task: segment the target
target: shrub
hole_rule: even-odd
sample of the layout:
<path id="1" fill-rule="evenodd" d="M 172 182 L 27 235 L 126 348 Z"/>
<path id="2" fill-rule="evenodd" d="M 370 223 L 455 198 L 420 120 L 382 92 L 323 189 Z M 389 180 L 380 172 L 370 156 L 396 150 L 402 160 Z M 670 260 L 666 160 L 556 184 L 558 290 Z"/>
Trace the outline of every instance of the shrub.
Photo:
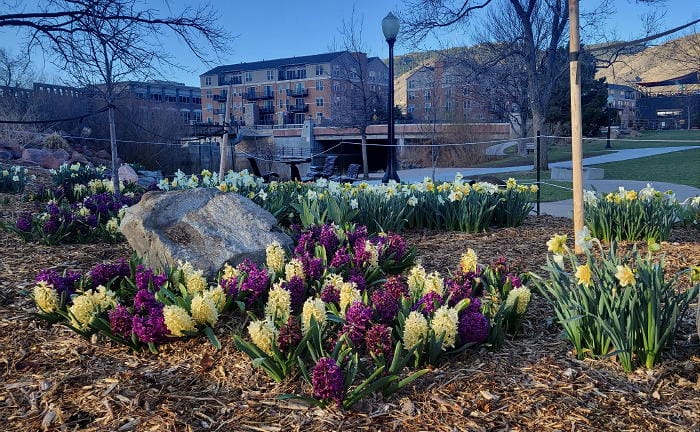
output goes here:
<path id="1" fill-rule="evenodd" d="M 660 359 L 661 351 L 672 343 L 677 327 L 689 304 L 698 294 L 700 283 L 684 292 L 678 285 L 678 274 L 667 280 L 664 270 L 665 264 L 662 256 L 656 260 L 652 252 L 660 247 L 651 241 L 647 256 L 640 255 L 635 248 L 619 257 L 616 243 L 613 239 L 607 252 L 596 238 L 586 242 L 585 262 L 581 265 L 576 257 L 566 246 L 566 236 L 556 236 L 548 243 L 554 254 L 553 258 L 548 257 L 546 269 L 550 275 L 547 281 L 538 278 L 537 287 L 553 306 L 557 317 L 564 330 L 564 337 L 573 344 L 577 358 L 615 356 L 625 371 L 630 371 L 640 364 L 651 369 Z M 593 242 L 597 246 L 600 258 L 596 257 L 590 247 Z M 568 267 L 563 260 L 568 258 Z"/>
<path id="2" fill-rule="evenodd" d="M 51 150 L 60 149 L 67 149 L 70 147 L 67 141 L 59 134 L 55 132 L 45 137 L 43 146 L 47 149 L 53 149 Z"/>

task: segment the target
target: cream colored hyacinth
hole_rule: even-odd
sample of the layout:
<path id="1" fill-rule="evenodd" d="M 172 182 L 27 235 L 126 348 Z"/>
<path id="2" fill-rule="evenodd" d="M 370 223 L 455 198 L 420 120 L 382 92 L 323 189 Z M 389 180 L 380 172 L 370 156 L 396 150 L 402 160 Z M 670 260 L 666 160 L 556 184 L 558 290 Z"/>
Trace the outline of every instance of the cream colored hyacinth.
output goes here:
<path id="1" fill-rule="evenodd" d="M 339 302 L 340 314 L 344 317 L 347 309 L 350 305 L 356 301 L 360 301 L 362 297 L 360 292 L 357 288 L 356 283 L 352 282 L 341 282 L 339 289 Z"/>
<path id="2" fill-rule="evenodd" d="M 118 219 L 113 217 L 108 220 L 105 227 L 108 233 L 113 234 L 113 235 L 118 233 L 119 231 L 119 223 Z"/>
<path id="3" fill-rule="evenodd" d="M 60 305 L 60 300 L 58 294 L 51 284 L 49 284 L 45 281 L 41 281 L 34 287 L 33 296 L 37 307 L 42 311 L 46 313 L 50 313 L 59 309 Z"/>
<path id="4" fill-rule="evenodd" d="M 185 282 L 185 286 L 189 294 L 195 294 L 206 290 L 207 286 L 207 282 L 203 275 L 203 270 L 195 270 L 192 265 L 188 262 L 187 262 L 179 267 L 183 273 Z"/>
<path id="5" fill-rule="evenodd" d="M 218 320 L 218 308 L 212 298 L 201 293 L 193 296 L 191 303 L 191 311 L 192 317 L 197 324 L 207 324 L 214 326 Z"/>
<path id="6" fill-rule="evenodd" d="M 429 328 L 427 320 L 420 312 L 412 311 L 409 314 L 404 323 L 404 329 L 402 337 L 404 347 L 409 350 L 413 348 L 424 340 L 426 340 Z"/>
<path id="7" fill-rule="evenodd" d="M 163 308 L 164 323 L 172 335 L 179 337 L 185 336 L 187 332 L 196 332 L 196 324 L 194 320 L 184 308 L 176 305 L 168 305 Z"/>
<path id="8" fill-rule="evenodd" d="M 234 267 L 227 263 L 226 263 L 223 268 L 222 277 L 227 280 L 231 279 L 236 278 L 240 275 L 240 271 Z"/>
<path id="9" fill-rule="evenodd" d="M 268 300 L 265 307 L 265 316 L 271 321 L 278 320 L 285 324 L 291 314 L 291 293 L 282 287 L 280 283 L 278 283 L 269 291 Z"/>
<path id="10" fill-rule="evenodd" d="M 445 350 L 449 347 L 454 347 L 455 345 L 458 328 L 458 313 L 456 310 L 445 305 L 436 310 L 431 321 L 430 326 L 435 335 L 436 338 L 443 337 L 442 349 Z"/>
<path id="11" fill-rule="evenodd" d="M 219 285 L 215 286 L 217 287 L 213 287 L 203 292 L 204 297 L 210 299 L 216 306 L 218 312 L 222 312 L 226 304 L 227 299 L 226 294 L 223 288 Z"/>
<path id="12" fill-rule="evenodd" d="M 288 281 L 294 276 L 298 276 L 302 279 L 305 279 L 305 275 L 303 269 L 303 265 L 301 261 L 296 258 L 292 258 L 285 266 L 285 280 Z"/>
<path id="13" fill-rule="evenodd" d="M 477 267 L 477 259 L 478 259 L 477 255 L 473 249 L 469 248 L 466 252 L 461 255 L 460 260 L 460 269 L 462 273 L 476 272 Z"/>
<path id="14" fill-rule="evenodd" d="M 324 287 L 330 285 L 336 287 L 338 290 L 344 282 L 341 275 L 335 274 L 336 273 L 331 273 L 326 276 L 326 278 L 324 282 Z"/>
<path id="15" fill-rule="evenodd" d="M 276 273 L 281 273 L 285 268 L 285 252 L 280 243 L 275 241 L 266 247 L 266 264 L 268 268 L 272 271 Z"/>
<path id="16" fill-rule="evenodd" d="M 370 242 L 368 241 L 366 242 L 365 243 L 365 252 L 367 252 L 370 254 L 370 258 L 369 263 L 370 263 L 370 267 L 377 267 L 378 265 L 379 254 L 378 247 Z"/>
<path id="17" fill-rule="evenodd" d="M 253 343 L 262 351 L 269 355 L 273 355 L 273 346 L 276 342 L 277 330 L 272 322 L 266 319 L 267 320 L 257 320 L 250 323 L 248 327 L 248 333 Z"/>
<path id="18" fill-rule="evenodd" d="M 521 286 L 522 287 L 515 288 L 511 290 L 506 300 L 506 305 L 511 306 L 515 305 L 515 310 L 518 315 L 523 315 L 527 309 L 531 298 L 531 291 L 527 287 Z"/>
<path id="19" fill-rule="evenodd" d="M 315 299 L 308 298 L 304 304 L 302 310 L 302 330 L 305 335 L 311 328 L 311 319 L 313 316 L 320 329 L 326 324 L 326 310 L 325 303 L 319 298 L 313 298 Z"/>
<path id="20" fill-rule="evenodd" d="M 71 317 L 71 324 L 77 328 L 83 330 L 87 329 L 94 316 L 101 312 L 113 307 L 116 303 L 115 297 L 115 293 L 101 285 L 95 290 L 90 290 L 73 298 L 73 303 L 69 309 L 69 313 Z"/>
<path id="21" fill-rule="evenodd" d="M 412 296 L 418 295 L 423 292 L 423 288 L 425 284 L 426 277 L 427 275 L 425 270 L 421 264 L 417 264 L 409 270 L 409 274 L 407 280 L 407 284 L 410 292 Z"/>
<path id="22" fill-rule="evenodd" d="M 426 276 L 423 289 L 423 295 L 424 295 L 430 292 L 435 292 L 441 296 L 445 295 L 444 294 L 444 281 L 440 274 L 436 271 L 435 271 Z"/>

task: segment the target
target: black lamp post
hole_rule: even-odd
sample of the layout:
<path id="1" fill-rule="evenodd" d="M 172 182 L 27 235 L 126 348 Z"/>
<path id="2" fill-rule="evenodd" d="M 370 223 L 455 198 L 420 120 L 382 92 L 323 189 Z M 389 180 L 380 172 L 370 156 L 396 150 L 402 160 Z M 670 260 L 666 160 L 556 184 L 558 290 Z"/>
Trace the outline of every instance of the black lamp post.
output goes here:
<path id="1" fill-rule="evenodd" d="M 614 98 L 611 94 L 607 98 L 608 123 L 607 132 L 607 139 L 605 148 L 610 150 L 611 146 L 610 140 L 611 132 L 611 113 L 614 102 Z"/>
<path id="2" fill-rule="evenodd" d="M 393 47 L 399 31 L 399 19 L 390 12 L 382 21 L 382 30 L 389 47 L 389 78 L 388 101 L 388 113 L 389 113 L 387 149 L 387 166 L 383 177 L 382 182 L 386 183 L 390 180 L 394 180 L 400 182 L 396 169 L 396 160 L 394 128 L 394 68 Z"/>

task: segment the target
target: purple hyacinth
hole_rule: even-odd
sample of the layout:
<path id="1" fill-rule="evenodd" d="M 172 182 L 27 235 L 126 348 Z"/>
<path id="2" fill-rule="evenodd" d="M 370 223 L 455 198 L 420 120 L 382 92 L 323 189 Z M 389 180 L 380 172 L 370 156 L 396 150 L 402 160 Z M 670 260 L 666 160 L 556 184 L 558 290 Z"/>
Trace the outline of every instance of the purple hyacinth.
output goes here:
<path id="1" fill-rule="evenodd" d="M 358 238 L 353 245 L 354 265 L 358 267 L 362 267 L 369 264 L 373 255 L 371 253 L 366 247 L 368 240 L 364 238 Z"/>
<path id="2" fill-rule="evenodd" d="M 470 303 L 467 309 L 468 312 L 480 313 L 482 303 L 480 299 L 476 297 L 472 297 L 470 300 Z"/>
<path id="3" fill-rule="evenodd" d="M 18 218 L 16 222 L 16 227 L 19 231 L 26 232 L 30 232 L 32 228 L 32 219 L 31 215 L 23 215 Z"/>
<path id="4" fill-rule="evenodd" d="M 302 338 L 301 328 L 296 318 L 290 316 L 286 324 L 280 328 L 277 340 L 280 352 L 284 353 L 294 350 Z"/>
<path id="5" fill-rule="evenodd" d="M 301 234 L 298 240 L 294 252 L 295 255 L 300 256 L 308 254 L 313 254 L 316 243 L 312 231 L 306 231 Z"/>
<path id="6" fill-rule="evenodd" d="M 384 289 L 392 292 L 399 299 L 402 295 L 408 297 L 409 293 L 407 285 L 404 278 L 400 275 L 392 275 L 387 278 L 383 285 Z"/>
<path id="7" fill-rule="evenodd" d="M 164 321 L 162 309 L 151 309 L 150 314 L 143 316 L 134 316 L 132 320 L 132 328 L 139 341 L 143 343 L 158 343 L 164 340 L 168 331 Z"/>
<path id="8" fill-rule="evenodd" d="M 110 325 L 113 332 L 120 335 L 125 338 L 130 338 L 132 333 L 132 323 L 133 317 L 124 305 L 119 304 L 108 313 Z"/>
<path id="9" fill-rule="evenodd" d="M 332 225 L 325 224 L 321 228 L 319 234 L 319 244 L 325 248 L 327 256 L 332 255 L 335 251 L 339 244 L 338 238 Z"/>
<path id="10" fill-rule="evenodd" d="M 358 269 L 351 269 L 348 280 L 349 282 L 353 282 L 356 284 L 357 288 L 360 292 L 364 292 L 367 286 L 367 283 L 363 273 Z"/>
<path id="11" fill-rule="evenodd" d="M 222 288 L 230 297 L 235 298 L 239 295 L 239 281 L 238 277 L 234 277 L 227 279 L 221 279 L 220 284 Z"/>
<path id="12" fill-rule="evenodd" d="M 447 279 L 445 282 L 449 298 L 448 303 L 450 307 L 453 307 L 462 300 L 467 298 L 471 296 L 472 292 L 471 287 L 471 281 L 467 280 L 461 283 L 451 279 Z"/>
<path id="13" fill-rule="evenodd" d="M 356 347 L 359 347 L 362 342 L 365 333 L 369 326 L 373 316 L 373 312 L 371 307 L 359 301 L 355 301 L 348 309 L 346 312 L 346 323 L 343 328 L 342 333 L 346 334 Z"/>
<path id="14" fill-rule="evenodd" d="M 269 276 L 266 269 L 260 268 L 250 260 L 246 259 L 237 267 L 240 272 L 245 273 L 247 277 L 245 279 L 241 284 L 240 291 L 247 293 L 246 301 L 249 305 L 256 301 L 265 290 L 268 288 Z"/>
<path id="15" fill-rule="evenodd" d="M 46 212 L 51 216 L 59 216 L 62 212 L 61 213 L 61 209 L 57 204 L 51 203 L 46 206 Z"/>
<path id="16" fill-rule="evenodd" d="M 137 268 L 135 277 L 137 289 L 148 289 L 150 284 L 152 284 L 153 289 L 158 290 L 162 287 L 167 280 L 167 276 L 165 274 L 161 274 L 155 275 L 153 269 L 147 268 L 141 264 Z"/>
<path id="17" fill-rule="evenodd" d="M 389 256 L 393 255 L 393 259 L 397 261 L 401 260 L 405 255 L 407 249 L 407 245 L 403 237 L 397 234 L 393 233 L 388 233 L 386 237 L 385 246 L 385 256 Z"/>
<path id="18" fill-rule="evenodd" d="M 391 323 L 397 316 L 400 304 L 400 299 L 401 293 L 385 288 L 374 291 L 371 296 L 371 300 L 378 317 L 381 322 L 386 323 Z"/>
<path id="19" fill-rule="evenodd" d="M 312 376 L 313 396 L 318 399 L 335 401 L 339 406 L 344 398 L 344 378 L 342 370 L 333 358 L 321 357 L 312 370 Z"/>
<path id="20" fill-rule="evenodd" d="M 364 238 L 368 236 L 368 234 L 366 226 L 358 225 L 360 226 L 356 226 L 354 230 L 347 233 L 347 237 L 349 245 L 355 245 L 356 241 L 361 238 Z"/>
<path id="21" fill-rule="evenodd" d="M 50 216 L 44 223 L 42 229 L 45 234 L 55 234 L 58 230 L 60 228 L 61 222 L 56 216 Z"/>
<path id="22" fill-rule="evenodd" d="M 424 295 L 416 304 L 412 309 L 422 312 L 426 316 L 430 316 L 443 304 L 443 300 L 441 295 L 436 292 L 432 291 Z"/>
<path id="23" fill-rule="evenodd" d="M 507 280 L 509 280 L 513 288 L 517 288 L 522 286 L 522 282 L 520 278 L 516 275 L 512 273 L 508 273 L 506 276 Z"/>
<path id="24" fill-rule="evenodd" d="M 367 331 L 365 337 L 365 344 L 369 353 L 377 357 L 383 355 L 387 363 L 390 363 L 393 356 L 393 349 L 392 332 L 391 328 L 383 324 L 376 324 Z"/>
<path id="25" fill-rule="evenodd" d="M 136 294 L 134 298 L 134 313 L 138 315 L 148 314 L 153 309 L 162 309 L 163 305 L 157 301 L 154 294 L 146 289 L 140 289 Z"/>
<path id="26" fill-rule="evenodd" d="M 291 277 L 289 281 L 282 283 L 282 288 L 289 291 L 291 299 L 291 306 L 292 310 L 299 311 L 306 297 L 306 289 L 305 284 L 303 279 L 296 275 Z"/>
<path id="27" fill-rule="evenodd" d="M 351 258 L 349 254 L 343 249 L 338 249 L 333 256 L 332 261 L 331 259 L 330 266 L 333 267 L 338 268 L 343 266 L 350 262 Z"/>
<path id="28" fill-rule="evenodd" d="M 104 263 L 96 265 L 89 273 L 91 278 L 93 287 L 96 287 L 100 285 L 104 285 L 116 278 L 127 277 L 131 277 L 131 269 L 128 262 L 124 259 L 121 259 L 113 264 L 108 264 Z"/>
<path id="29" fill-rule="evenodd" d="M 316 258 L 310 255 L 306 255 L 300 258 L 303 267 L 304 273 L 309 279 L 315 279 L 319 278 L 323 271 L 323 263 L 321 258 Z"/>
<path id="30" fill-rule="evenodd" d="M 487 317 L 479 312 L 472 312 L 467 310 L 462 313 L 460 317 L 458 329 L 459 339 L 462 344 L 470 342 L 480 343 L 486 341 L 489 335 L 490 327 L 489 321 Z"/>
<path id="31" fill-rule="evenodd" d="M 43 281 L 53 286 L 54 290 L 56 290 L 60 297 L 64 292 L 67 298 L 75 292 L 75 285 L 81 277 L 80 272 L 69 271 L 65 272 L 65 275 L 61 275 L 55 269 L 47 269 L 40 271 L 36 278 L 37 283 Z"/>
<path id="32" fill-rule="evenodd" d="M 338 304 L 340 297 L 340 293 L 339 289 L 334 286 L 329 284 L 325 286 L 322 290 L 320 294 L 320 298 L 326 303 L 333 303 Z"/>

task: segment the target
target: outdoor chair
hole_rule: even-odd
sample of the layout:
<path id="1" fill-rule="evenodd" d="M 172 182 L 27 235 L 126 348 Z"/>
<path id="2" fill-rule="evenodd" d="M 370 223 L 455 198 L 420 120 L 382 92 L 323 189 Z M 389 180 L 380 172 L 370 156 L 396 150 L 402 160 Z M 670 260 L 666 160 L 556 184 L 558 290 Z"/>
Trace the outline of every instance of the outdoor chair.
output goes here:
<path id="1" fill-rule="evenodd" d="M 328 155 L 326 158 L 323 166 L 311 166 L 305 178 L 304 177 L 304 181 L 311 181 L 315 180 L 319 178 L 328 178 L 332 176 L 335 170 L 337 156 L 333 155 Z"/>
<path id="2" fill-rule="evenodd" d="M 249 162 L 254 175 L 260 177 L 262 177 L 264 181 L 268 182 L 272 180 L 276 180 L 279 179 L 279 174 L 275 172 L 268 172 L 262 173 L 259 168 L 257 163 L 257 159 L 253 157 L 248 157 L 247 159 Z"/>
<path id="3" fill-rule="evenodd" d="M 350 164 L 347 170 L 345 175 L 341 175 L 330 178 L 332 180 L 343 183 L 352 183 L 359 179 L 358 178 L 360 169 L 360 165 L 356 164 Z"/>

